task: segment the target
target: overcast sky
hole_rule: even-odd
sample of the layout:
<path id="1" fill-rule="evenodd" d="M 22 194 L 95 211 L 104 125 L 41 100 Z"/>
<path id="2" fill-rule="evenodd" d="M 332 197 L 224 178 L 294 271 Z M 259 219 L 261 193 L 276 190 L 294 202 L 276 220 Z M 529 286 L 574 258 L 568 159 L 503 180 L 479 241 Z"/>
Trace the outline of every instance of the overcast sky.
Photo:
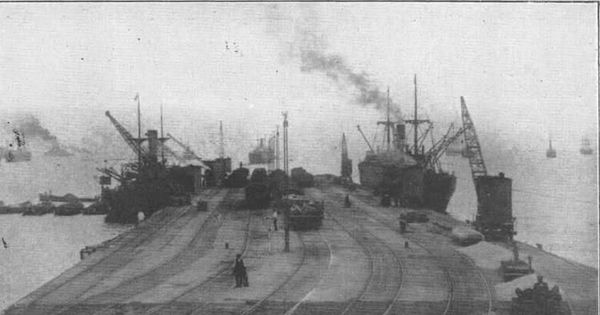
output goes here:
<path id="1" fill-rule="evenodd" d="M 336 152 L 342 132 L 347 132 L 353 158 L 358 161 L 366 148 L 355 126 L 360 123 L 370 139 L 375 131 L 374 122 L 383 116 L 381 98 L 389 85 L 392 102 L 405 114 L 413 111 L 413 74 L 417 74 L 419 103 L 424 116 L 436 121 L 459 121 L 460 97 L 464 95 L 481 138 L 494 138 L 501 146 L 543 149 L 550 133 L 559 147 L 577 150 L 582 136 L 596 140 L 598 119 L 597 13 L 595 4 L 508 3 L 504 4 L 392 3 L 365 4 L 353 3 L 260 4 L 228 3 L 1 3 L 0 12 L 0 111 L 4 122 L 26 112 L 36 115 L 45 127 L 66 143 L 82 145 L 81 140 L 99 130 L 114 131 L 103 111 L 108 110 L 135 132 L 136 93 L 141 94 L 143 128 L 158 127 L 160 104 L 164 105 L 165 129 L 186 141 L 203 156 L 215 156 L 219 120 L 223 120 L 229 152 L 242 158 L 258 136 L 270 133 L 281 120 L 281 111 L 289 111 L 292 160 L 314 163 Z"/>

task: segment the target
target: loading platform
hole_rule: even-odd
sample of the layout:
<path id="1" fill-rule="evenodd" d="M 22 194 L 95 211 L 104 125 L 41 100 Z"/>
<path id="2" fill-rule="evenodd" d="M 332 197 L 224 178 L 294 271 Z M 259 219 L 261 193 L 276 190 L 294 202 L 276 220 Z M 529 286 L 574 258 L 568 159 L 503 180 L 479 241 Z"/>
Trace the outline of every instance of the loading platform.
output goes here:
<path id="1" fill-rule="evenodd" d="M 352 206 L 344 208 L 345 189 L 335 186 L 306 189 L 306 195 L 325 202 L 325 216 L 320 230 L 290 231 L 290 252 L 284 252 L 283 229 L 270 231 L 273 222 L 264 218 L 272 213 L 272 209 L 254 210 L 239 208 L 244 195 L 242 189 L 206 190 L 200 197 L 208 203 L 208 211 L 199 211 L 191 206 L 166 208 L 101 247 L 73 267 L 20 300 L 6 310 L 7 314 L 317 314 L 509 314 L 511 294 L 529 279 L 520 278 L 506 284 L 497 270 L 501 259 L 511 258 L 511 251 L 504 244 L 483 242 L 465 248 L 452 242 L 448 229 L 464 224 L 445 215 L 425 210 L 430 222 L 410 224 L 404 233 L 399 233 L 398 217 L 405 209 L 380 207 L 378 199 L 359 189 L 351 193 Z M 519 242 L 520 255 L 532 257 L 535 272 L 541 274 L 550 283 L 560 287 L 567 313 L 581 315 L 598 313 L 598 271 Z M 248 271 L 250 287 L 235 288 L 232 273 L 234 257 L 241 252 Z"/>

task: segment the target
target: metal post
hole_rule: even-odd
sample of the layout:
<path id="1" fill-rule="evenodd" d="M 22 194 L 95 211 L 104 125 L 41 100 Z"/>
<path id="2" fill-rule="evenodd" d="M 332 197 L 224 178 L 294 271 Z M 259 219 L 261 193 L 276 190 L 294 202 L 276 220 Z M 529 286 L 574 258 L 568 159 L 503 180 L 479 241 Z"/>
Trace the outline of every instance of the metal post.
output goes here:
<path id="1" fill-rule="evenodd" d="M 138 120 L 138 137 L 137 141 L 138 147 L 138 163 L 141 167 L 142 158 L 141 153 L 141 149 L 139 149 L 141 146 L 141 118 L 140 99 L 139 94 L 140 93 L 136 94 L 136 99 L 138 104 L 137 108 Z"/>
<path id="2" fill-rule="evenodd" d="M 279 127 L 277 124 L 276 129 L 276 142 L 275 146 L 276 152 L 275 169 L 280 169 L 280 156 L 279 137 Z"/>
<path id="3" fill-rule="evenodd" d="M 414 102 L 415 100 L 414 107 L 414 122 L 415 120 L 414 127 L 414 147 L 415 155 L 417 155 L 419 150 L 418 149 L 418 136 L 417 109 L 417 82 L 416 73 L 414 76 Z"/>
<path id="4" fill-rule="evenodd" d="M 284 171 L 289 177 L 289 169 L 288 148 L 288 127 L 287 112 L 283 112 L 282 114 L 284 118 L 283 126 L 284 130 L 283 141 L 284 149 L 283 147 L 284 153 Z"/>
<path id="5" fill-rule="evenodd" d="M 289 176 L 288 167 L 289 169 L 288 161 L 289 163 L 288 156 L 288 127 L 287 112 L 283 112 L 282 114 L 284 118 L 283 126 L 284 136 L 283 142 L 284 148 L 284 171 L 286 174 L 286 188 L 289 183 Z M 290 209 L 287 205 L 284 209 L 285 228 L 284 229 L 284 240 L 285 244 L 284 251 L 289 252 L 290 251 L 289 242 L 289 213 Z"/>

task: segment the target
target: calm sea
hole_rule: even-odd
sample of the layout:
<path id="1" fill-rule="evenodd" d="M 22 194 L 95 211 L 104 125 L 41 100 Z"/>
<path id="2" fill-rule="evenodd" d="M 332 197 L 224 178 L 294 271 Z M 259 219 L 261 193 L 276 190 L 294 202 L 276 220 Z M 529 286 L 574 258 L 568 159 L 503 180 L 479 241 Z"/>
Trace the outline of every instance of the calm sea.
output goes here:
<path id="1" fill-rule="evenodd" d="M 534 154 L 513 155 L 522 158 L 504 159 L 488 159 L 488 173 L 495 174 L 502 172 L 513 180 L 513 214 L 516 218 L 516 239 L 533 245 L 541 244 L 546 251 L 598 268 L 598 183 L 597 155 L 582 155 L 577 152 L 558 152 L 558 158 L 547 159 L 543 153 L 531 158 Z M 472 220 L 476 212 L 476 197 L 467 159 L 459 157 L 444 157 L 446 169 L 454 171 L 458 179 L 456 192 L 448 207 L 448 212 L 457 218 L 464 220 Z M 529 156 L 528 160 L 522 156 Z"/>

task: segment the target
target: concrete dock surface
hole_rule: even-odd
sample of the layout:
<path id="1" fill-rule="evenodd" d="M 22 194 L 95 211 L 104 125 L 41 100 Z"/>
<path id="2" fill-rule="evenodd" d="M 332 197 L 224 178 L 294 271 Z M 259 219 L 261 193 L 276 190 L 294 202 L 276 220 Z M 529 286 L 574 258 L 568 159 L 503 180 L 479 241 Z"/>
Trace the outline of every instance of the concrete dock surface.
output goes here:
<path id="1" fill-rule="evenodd" d="M 198 211 L 192 206 L 166 208 L 141 223 L 135 228 L 106 243 L 75 266 L 23 298 L 6 310 L 7 314 L 282 314 L 508 314 L 515 288 L 531 287 L 535 281 L 535 274 L 504 283 L 499 272 L 500 260 L 511 259 L 512 251 L 506 244 L 483 242 L 467 247 L 462 247 L 452 242 L 447 229 L 465 224 L 446 215 L 425 210 L 430 220 L 426 223 L 410 224 L 406 233 L 399 234 L 398 215 L 408 209 L 379 207 L 379 199 L 360 189 L 350 192 L 338 186 L 324 186 L 305 190 L 308 196 L 325 202 L 325 217 L 321 229 L 310 231 L 291 231 L 290 236 L 290 252 L 284 252 L 284 235 L 282 223 L 277 231 L 272 231 L 271 209 L 249 210 L 239 206 L 244 197 L 243 189 L 212 189 L 204 192 L 198 197 L 208 202 L 208 212 Z M 536 274 L 541 274 L 550 285 L 559 285 L 566 314 L 598 314 L 598 271 L 519 242 L 520 257 L 531 256 Z M 235 288 L 232 272 L 234 257 L 241 253 L 249 274 L 249 287 Z M 343 209 L 343 198 L 349 193 L 353 206 Z"/>

